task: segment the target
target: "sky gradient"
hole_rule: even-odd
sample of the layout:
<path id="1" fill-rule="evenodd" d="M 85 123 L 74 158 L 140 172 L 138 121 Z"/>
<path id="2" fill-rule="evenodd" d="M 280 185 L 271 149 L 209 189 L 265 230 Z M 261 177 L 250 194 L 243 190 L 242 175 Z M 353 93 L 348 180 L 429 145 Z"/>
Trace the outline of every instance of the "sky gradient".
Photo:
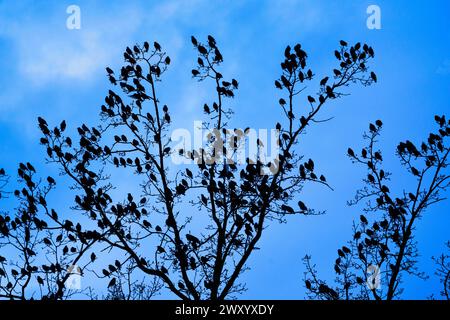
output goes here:
<path id="1" fill-rule="evenodd" d="M 337 249 L 350 238 L 352 220 L 360 215 L 362 208 L 346 206 L 362 183 L 364 170 L 353 165 L 345 155 L 349 145 L 359 150 L 363 142 L 361 136 L 370 123 L 380 118 L 385 123 L 379 147 L 384 151 L 385 165 L 392 173 L 399 191 L 408 186 L 407 172 L 401 168 L 394 154 L 397 143 L 404 140 L 421 141 L 434 129 L 433 115 L 447 113 L 450 94 L 450 3 L 446 1 L 333 1 L 329 0 L 233 1 L 106 1 L 0 1 L 0 166 L 14 173 L 19 162 L 31 161 L 43 176 L 50 174 L 57 176 L 55 168 L 45 164 L 36 117 L 42 116 L 55 125 L 65 118 L 72 130 L 83 123 L 94 125 L 98 118 L 98 110 L 110 86 L 105 73 L 106 65 L 116 70 L 121 66 L 123 48 L 145 41 L 158 40 L 173 60 L 161 89 L 161 100 L 170 106 L 174 122 L 172 128 L 192 129 L 194 121 L 200 118 L 203 102 L 213 99 L 211 91 L 191 78 L 190 70 L 195 66 L 196 54 L 190 42 L 191 34 L 202 40 L 209 34 L 215 37 L 224 57 L 223 74 L 241 82 L 236 98 L 228 104 L 234 108 L 233 127 L 273 128 L 280 110 L 278 105 L 279 93 L 272 84 L 281 72 L 279 67 L 286 45 L 300 43 L 309 56 L 309 64 L 319 79 L 331 73 L 336 64 L 333 53 L 341 39 L 353 43 L 359 41 L 367 43 L 375 49 L 375 58 L 371 67 L 378 74 L 378 83 L 370 87 L 351 86 L 351 95 L 330 103 L 322 115 L 334 120 L 313 126 L 302 139 L 300 150 L 306 157 L 315 159 L 319 172 L 324 172 L 334 191 L 318 186 L 307 185 L 301 197 L 310 207 L 327 211 L 326 215 L 311 217 L 297 216 L 290 219 L 287 224 L 272 224 L 249 262 L 252 269 L 241 277 L 249 289 L 240 298 L 255 299 L 304 299 L 302 256 L 311 254 L 325 280 L 331 273 Z M 426 281 L 405 277 L 404 298 L 425 298 L 441 289 L 430 257 L 443 253 L 445 242 L 449 240 L 449 201 L 434 205 L 417 224 L 417 238 L 420 255 L 419 267 L 431 277 Z M 81 9 L 81 30 L 66 29 L 66 7 L 76 3 Z M 381 30 L 368 30 L 366 8 L 374 3 L 381 8 Z M 63 207 L 72 198 L 57 191 L 58 196 L 53 200 Z"/>

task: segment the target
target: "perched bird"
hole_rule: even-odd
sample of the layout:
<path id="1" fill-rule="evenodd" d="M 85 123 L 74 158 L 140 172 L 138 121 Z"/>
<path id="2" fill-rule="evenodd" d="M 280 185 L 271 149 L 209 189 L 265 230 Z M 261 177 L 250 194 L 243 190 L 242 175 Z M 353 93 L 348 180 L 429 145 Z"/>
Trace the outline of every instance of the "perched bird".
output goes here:
<path id="1" fill-rule="evenodd" d="M 307 211 L 308 209 L 306 205 L 301 201 L 298 201 L 298 205 L 301 210 L 303 211 Z"/>
<path id="2" fill-rule="evenodd" d="M 360 215 L 360 219 L 363 224 L 367 224 L 368 222 L 367 218 L 363 215 Z"/>
<path id="3" fill-rule="evenodd" d="M 323 78 L 320 82 L 320 86 L 325 86 L 327 82 L 329 79 L 329 77 L 327 77 Z"/>

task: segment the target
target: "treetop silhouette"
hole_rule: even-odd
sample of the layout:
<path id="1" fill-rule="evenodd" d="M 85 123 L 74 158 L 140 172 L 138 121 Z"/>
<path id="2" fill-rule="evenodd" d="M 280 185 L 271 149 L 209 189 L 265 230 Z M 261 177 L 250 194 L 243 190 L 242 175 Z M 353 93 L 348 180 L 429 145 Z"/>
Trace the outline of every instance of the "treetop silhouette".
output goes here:
<path id="1" fill-rule="evenodd" d="M 171 60 L 158 42 L 128 47 L 124 53 L 124 66 L 118 71 L 106 67 L 107 75 L 113 87 L 108 93 L 101 108 L 99 125 L 91 128 L 84 124 L 77 128 L 78 134 L 73 136 L 66 135 L 66 120 L 53 128 L 41 117 L 38 122 L 42 135 L 40 142 L 46 149 L 47 161 L 59 168 L 63 177 L 71 182 L 75 200 L 70 213 L 58 214 L 47 202 L 47 194 L 56 188 L 57 181 L 50 177 L 45 181 L 37 180 L 35 170 L 28 163 L 20 166 L 18 175 L 25 188 L 14 192 L 20 204 L 18 210 L 1 217 L 0 226 L 2 233 L 0 246 L 12 252 L 20 263 L 6 263 L 6 257 L 0 265 L 0 292 L 2 297 L 17 299 L 30 298 L 32 283 L 38 284 L 42 298 L 61 299 L 70 297 L 75 291 L 65 286 L 70 276 L 67 267 L 78 264 L 83 274 L 93 270 L 97 276 L 108 281 L 112 298 L 149 298 L 163 286 L 182 299 L 202 299 L 221 300 L 234 297 L 245 290 L 245 285 L 238 280 L 241 274 L 250 268 L 247 262 L 252 253 L 256 250 L 266 228 L 274 221 L 284 222 L 293 214 L 312 215 L 318 213 L 298 198 L 305 183 L 317 183 L 328 186 L 325 176 L 316 172 L 316 163 L 311 159 L 305 160 L 298 150 L 300 138 L 328 103 L 349 93 L 344 90 L 351 84 L 369 85 L 377 81 L 376 75 L 369 70 L 368 63 L 374 56 L 374 49 L 363 43 L 350 46 L 343 40 L 334 54 L 338 64 L 331 74 L 320 79 L 317 91 L 303 97 L 307 84 L 316 78 L 307 63 L 308 56 L 300 44 L 285 47 L 280 74 L 274 85 L 280 91 L 279 107 L 273 109 L 278 121 L 274 125 L 280 133 L 278 158 L 272 162 L 246 160 L 246 164 L 241 166 L 223 161 L 204 161 L 223 159 L 228 151 L 234 152 L 246 136 L 227 130 L 233 112 L 226 103 L 238 93 L 238 80 L 227 78 L 220 70 L 224 58 L 214 38 L 209 35 L 204 43 L 192 37 L 191 41 L 198 55 L 197 64 L 191 73 L 198 81 L 211 81 L 215 87 L 208 102 L 201 108 L 211 129 L 217 132 L 201 150 L 173 150 L 169 132 L 172 119 L 171 108 L 161 101 L 158 91 Z M 115 185 L 110 174 L 119 170 L 127 174 L 131 181 L 139 180 L 134 189 L 123 191 L 123 197 L 114 196 Z M 170 156 L 174 151 L 197 162 L 195 166 L 182 168 L 171 165 Z M 137 275 L 149 279 L 139 283 L 132 280 Z M 146 293 L 134 296 L 129 287 Z M 119 258 L 109 263 L 110 253 Z M 227 139 L 236 142 L 230 146 L 226 144 Z M 264 168 L 269 169 L 272 174 L 264 174 Z"/>

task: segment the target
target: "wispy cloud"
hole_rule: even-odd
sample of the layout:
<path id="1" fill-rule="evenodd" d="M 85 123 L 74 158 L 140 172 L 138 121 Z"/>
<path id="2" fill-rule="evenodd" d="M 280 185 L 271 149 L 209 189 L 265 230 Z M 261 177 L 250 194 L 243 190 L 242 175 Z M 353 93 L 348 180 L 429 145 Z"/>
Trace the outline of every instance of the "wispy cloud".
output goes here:
<path id="1" fill-rule="evenodd" d="M 0 29 L 0 36 L 11 41 L 15 56 L 14 61 L 21 75 L 35 85 L 44 85 L 50 82 L 55 82 L 63 80 L 88 80 L 96 73 L 117 56 L 122 49 L 119 44 L 126 41 L 138 29 L 142 19 L 138 9 L 128 6 L 122 8 L 116 7 L 105 15 L 98 14 L 95 9 L 81 7 L 81 30 L 68 30 L 64 24 L 68 16 L 64 10 L 53 11 L 46 17 L 48 21 L 43 22 L 41 17 L 37 16 L 35 12 L 26 12 L 12 20 L 5 16 L 0 17 L 5 22 Z M 12 11 L 20 11 L 21 8 L 14 9 L 8 8 Z M 123 15 L 127 16 L 127 19 L 122 19 Z"/>
<path id="2" fill-rule="evenodd" d="M 156 4 L 149 4 L 139 1 L 131 3 L 117 3 L 106 6 L 102 9 L 87 1 L 78 1 L 81 9 L 81 30 L 70 30 L 66 28 L 66 20 L 68 16 L 63 5 L 45 7 L 43 13 L 23 4 L 4 3 L 0 4 L 0 38 L 6 38 L 11 44 L 13 58 L 12 62 L 25 80 L 30 80 L 33 85 L 43 86 L 51 82 L 57 82 L 67 80 L 84 81 L 89 80 L 106 66 L 118 61 L 125 46 L 130 45 L 145 33 L 145 40 L 160 39 L 166 47 L 170 48 L 172 58 L 183 45 L 180 33 L 180 24 L 192 21 L 196 14 L 196 6 L 200 6 L 209 11 L 210 7 L 205 0 L 195 0 L 189 3 L 182 1 L 174 0 Z"/>

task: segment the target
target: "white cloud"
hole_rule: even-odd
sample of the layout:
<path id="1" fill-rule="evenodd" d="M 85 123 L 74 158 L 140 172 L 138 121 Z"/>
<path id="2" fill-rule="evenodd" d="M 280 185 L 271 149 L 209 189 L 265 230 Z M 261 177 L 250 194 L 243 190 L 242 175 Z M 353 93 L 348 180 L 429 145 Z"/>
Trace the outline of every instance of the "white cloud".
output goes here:
<path id="1" fill-rule="evenodd" d="M 42 42 L 38 40 L 22 37 L 18 42 L 19 51 L 22 52 L 20 56 L 19 67 L 20 71 L 28 78 L 37 83 L 45 83 L 52 80 L 59 80 L 63 78 L 82 80 L 90 77 L 92 73 L 109 58 L 108 46 L 101 42 L 99 33 L 93 32 L 86 32 L 79 40 L 72 42 L 67 39 L 51 39 L 47 38 L 47 42 Z M 25 50 L 30 44 L 35 48 L 32 52 Z"/>
<path id="2" fill-rule="evenodd" d="M 0 36 L 11 41 L 14 52 L 14 63 L 25 81 L 29 80 L 33 85 L 44 86 L 51 82 L 55 83 L 66 80 L 83 81 L 90 79 L 107 65 L 111 65 L 120 60 L 124 47 L 138 40 L 145 33 L 145 40 L 159 40 L 169 52 L 173 59 L 188 39 L 182 39 L 181 26 L 185 24 L 211 25 L 220 25 L 228 23 L 217 18 L 232 8 L 222 2 L 220 10 L 215 10 L 215 6 L 204 0 L 194 0 L 190 2 L 173 0 L 152 5 L 145 2 L 105 4 L 97 6 L 89 2 L 78 1 L 81 12 L 81 30 L 70 30 L 66 28 L 66 20 L 69 16 L 64 5 L 37 6 L 24 3 L 0 3 Z M 199 11 L 204 13 L 198 16 Z"/>
<path id="3" fill-rule="evenodd" d="M 184 1 L 174 0 L 155 5 L 145 6 L 140 2 L 103 5 L 101 11 L 95 6 L 81 2 L 81 30 L 70 30 L 66 28 L 66 20 L 69 16 L 66 12 L 64 7 L 52 6 L 49 11 L 37 13 L 38 9 L 19 5 L 0 5 L 1 13 L 0 37 L 4 37 L 12 40 L 15 56 L 15 64 L 25 80 L 30 80 L 32 84 L 43 86 L 51 82 L 57 82 L 67 80 L 89 80 L 106 66 L 121 60 L 123 48 L 138 40 L 135 38 L 146 32 L 145 40 L 155 40 L 159 39 L 166 48 L 170 48 L 170 54 L 172 58 L 183 46 L 184 42 L 180 35 L 179 22 L 184 21 L 191 21 L 196 12 L 196 6 L 208 4 L 203 0 L 195 0 L 189 3 Z M 14 18 L 10 17 L 11 12 L 16 14 Z M 21 11 L 21 16 L 16 13 Z"/>
<path id="4" fill-rule="evenodd" d="M 123 49 L 121 44 L 127 42 L 132 34 L 138 30 L 142 18 L 138 10 L 129 7 L 116 8 L 107 15 L 97 13 L 95 9 L 81 7 L 81 30 L 70 30 L 66 28 L 65 21 L 68 16 L 64 11 L 53 13 L 47 16 L 47 21 L 35 17 L 31 14 L 21 16 L 17 19 L 11 20 L 6 17 L 5 23 L 6 27 L 0 28 L 0 35 L 10 39 L 16 52 L 14 61 L 20 73 L 24 76 L 24 80 L 30 80 L 33 85 L 44 85 L 50 82 L 55 82 L 63 80 L 88 80 L 113 60 L 117 59 Z M 123 19 L 124 14 L 128 19 Z"/>

